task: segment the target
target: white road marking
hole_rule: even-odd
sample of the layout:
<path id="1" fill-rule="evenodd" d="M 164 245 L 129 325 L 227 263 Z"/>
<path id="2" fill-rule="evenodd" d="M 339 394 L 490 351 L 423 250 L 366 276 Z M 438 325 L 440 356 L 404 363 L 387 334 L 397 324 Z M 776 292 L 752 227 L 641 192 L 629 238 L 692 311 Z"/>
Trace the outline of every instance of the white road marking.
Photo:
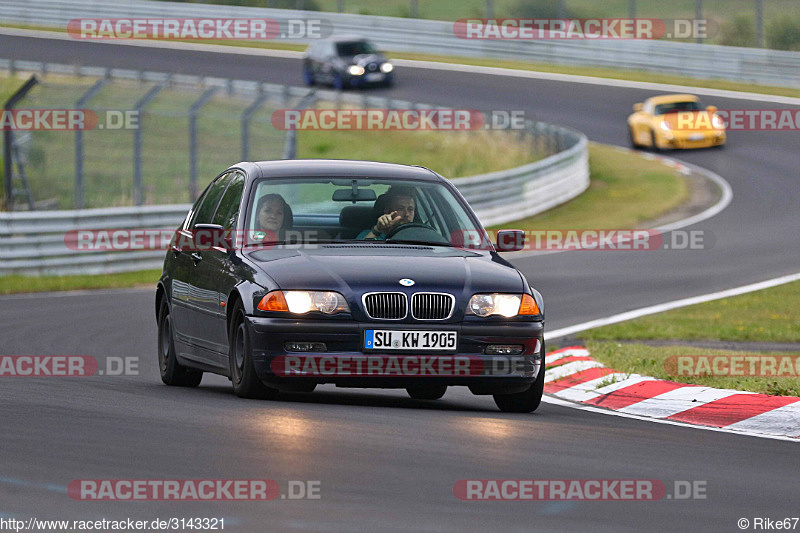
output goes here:
<path id="1" fill-rule="evenodd" d="M 628 378 L 628 374 L 620 373 L 613 373 L 574 386 L 557 392 L 555 395 L 563 399 L 578 402 L 584 402 L 593 399 L 603 394 L 598 391 L 598 386 L 604 383 L 624 380 Z"/>
<path id="2" fill-rule="evenodd" d="M 550 369 L 546 369 L 545 379 L 545 383 L 592 368 L 600 368 L 605 366 L 596 361 L 575 361 Z"/>
<path id="3" fill-rule="evenodd" d="M 646 307 L 610 316 L 555 330 L 545 334 L 545 340 L 552 340 L 590 329 L 621 322 L 674 309 L 762 290 L 800 280 L 800 273 L 796 273 L 751 284 L 721 291 L 673 301 Z"/>

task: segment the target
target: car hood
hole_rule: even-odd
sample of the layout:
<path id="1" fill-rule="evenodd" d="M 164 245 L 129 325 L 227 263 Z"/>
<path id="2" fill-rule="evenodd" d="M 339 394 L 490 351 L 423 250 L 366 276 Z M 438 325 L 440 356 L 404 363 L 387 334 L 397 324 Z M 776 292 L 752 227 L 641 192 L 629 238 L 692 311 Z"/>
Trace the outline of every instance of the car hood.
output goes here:
<path id="1" fill-rule="evenodd" d="M 349 65 L 358 65 L 366 68 L 369 64 L 374 63 L 379 65 L 385 62 L 386 58 L 380 52 L 375 54 L 363 54 L 352 56 L 346 56 L 342 58 L 345 63 Z"/>
<path id="2" fill-rule="evenodd" d="M 278 248 L 271 250 L 262 250 L 249 254 L 250 259 L 283 289 L 330 290 L 338 291 L 348 298 L 358 300 L 363 293 L 375 291 L 400 291 L 410 293 L 421 291 L 449 292 L 459 300 L 480 292 L 501 292 L 522 293 L 524 289 L 522 277 L 517 270 L 506 263 L 494 253 L 466 251 L 456 249 L 420 246 L 361 244 L 347 245 L 322 245 L 314 250 Z M 413 287 L 405 287 L 398 282 L 402 279 L 413 279 Z"/>

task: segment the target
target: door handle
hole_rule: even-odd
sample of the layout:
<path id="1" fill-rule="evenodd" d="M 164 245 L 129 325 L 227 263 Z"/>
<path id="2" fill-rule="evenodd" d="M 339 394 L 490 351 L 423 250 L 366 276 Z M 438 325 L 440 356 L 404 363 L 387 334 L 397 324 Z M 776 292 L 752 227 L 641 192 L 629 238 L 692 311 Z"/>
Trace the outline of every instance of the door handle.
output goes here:
<path id="1" fill-rule="evenodd" d="M 197 265 L 198 262 L 202 260 L 202 256 L 197 252 L 193 252 L 191 255 L 191 257 L 195 265 Z"/>

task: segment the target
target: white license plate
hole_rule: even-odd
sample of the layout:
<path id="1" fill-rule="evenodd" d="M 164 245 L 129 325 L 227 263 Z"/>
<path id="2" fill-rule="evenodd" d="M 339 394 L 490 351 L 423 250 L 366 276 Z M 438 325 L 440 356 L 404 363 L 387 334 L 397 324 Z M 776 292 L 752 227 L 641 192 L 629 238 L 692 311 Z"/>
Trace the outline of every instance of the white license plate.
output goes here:
<path id="1" fill-rule="evenodd" d="M 457 332 L 453 331 L 408 331 L 386 330 L 365 330 L 364 348 L 370 350 L 455 350 L 457 346 Z"/>
<path id="2" fill-rule="evenodd" d="M 368 73 L 370 74 L 366 74 L 366 81 L 371 82 L 379 81 L 383 81 L 384 79 L 384 74 L 382 73 Z"/>
<path id="3" fill-rule="evenodd" d="M 700 133 L 698 134 L 692 134 L 689 136 L 689 140 L 692 141 L 697 141 L 705 139 L 705 134 Z"/>

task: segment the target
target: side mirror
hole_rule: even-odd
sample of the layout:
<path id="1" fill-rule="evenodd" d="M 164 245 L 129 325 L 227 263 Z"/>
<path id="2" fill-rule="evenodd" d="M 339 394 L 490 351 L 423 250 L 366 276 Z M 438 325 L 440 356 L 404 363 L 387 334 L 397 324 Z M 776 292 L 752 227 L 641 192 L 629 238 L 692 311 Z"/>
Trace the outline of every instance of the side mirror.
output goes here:
<path id="1" fill-rule="evenodd" d="M 643 108 L 643 103 L 635 103 L 633 106 L 633 111 L 636 112 L 641 112 Z"/>
<path id="2" fill-rule="evenodd" d="M 194 248 L 197 250 L 207 250 L 211 248 L 219 248 L 228 251 L 234 249 L 231 237 L 221 225 L 215 224 L 196 224 L 192 231 L 194 239 Z"/>
<path id="3" fill-rule="evenodd" d="M 716 106 L 710 105 L 711 106 L 707 106 L 706 111 L 711 114 L 715 113 L 719 110 L 718 109 Z"/>
<path id="4" fill-rule="evenodd" d="M 497 242 L 496 247 L 498 252 L 511 252 L 523 250 L 525 243 L 525 233 L 521 230 L 501 230 L 497 232 Z"/>

